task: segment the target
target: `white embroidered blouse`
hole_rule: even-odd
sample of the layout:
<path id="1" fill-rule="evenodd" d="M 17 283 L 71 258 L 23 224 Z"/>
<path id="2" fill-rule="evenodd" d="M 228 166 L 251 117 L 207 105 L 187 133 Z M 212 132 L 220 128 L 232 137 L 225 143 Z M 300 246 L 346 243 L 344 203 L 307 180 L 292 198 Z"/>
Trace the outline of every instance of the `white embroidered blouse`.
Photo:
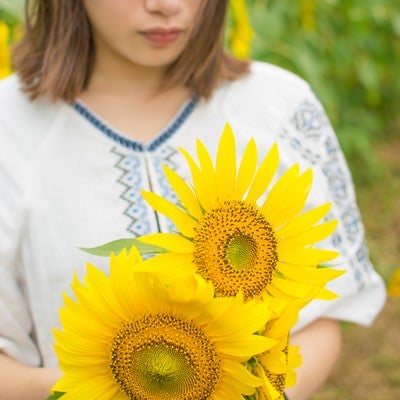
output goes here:
<path id="1" fill-rule="evenodd" d="M 297 161 L 303 170 L 311 166 L 314 173 L 314 181 L 307 207 L 312 207 L 329 201 L 333 203 L 329 218 L 339 219 L 339 229 L 322 245 L 340 251 L 339 267 L 349 269 L 345 275 L 331 283 L 329 287 L 341 296 L 333 302 L 315 301 L 304 309 L 296 329 L 321 316 L 369 325 L 384 304 L 385 292 L 383 281 L 371 265 L 364 242 L 364 233 L 349 171 L 335 135 L 321 105 L 307 84 L 296 76 L 275 66 L 253 62 L 250 74 L 240 80 L 223 84 L 209 101 L 190 99 L 182 108 L 168 127 L 149 143 L 140 143 L 117 131 L 79 102 L 69 105 L 63 102 L 51 103 L 44 99 L 31 102 L 20 91 L 17 77 L 13 76 L 0 83 L 0 347 L 4 352 L 29 365 L 53 367 L 58 364 L 52 346 L 52 326 L 58 326 L 58 310 L 62 303 L 62 291 L 68 291 L 74 272 L 83 278 L 87 261 L 107 271 L 108 259 L 87 255 L 77 247 L 92 247 L 119 238 L 173 229 L 172 222 L 154 212 L 141 197 L 139 189 L 152 190 L 170 200 L 175 199 L 161 169 L 164 163 L 188 179 L 189 174 L 177 147 L 182 146 L 194 155 L 195 138 L 200 138 L 213 155 L 224 124 L 229 121 L 237 137 L 239 157 L 251 135 L 255 138 L 261 156 L 277 141 L 280 151 L 280 174 Z"/>

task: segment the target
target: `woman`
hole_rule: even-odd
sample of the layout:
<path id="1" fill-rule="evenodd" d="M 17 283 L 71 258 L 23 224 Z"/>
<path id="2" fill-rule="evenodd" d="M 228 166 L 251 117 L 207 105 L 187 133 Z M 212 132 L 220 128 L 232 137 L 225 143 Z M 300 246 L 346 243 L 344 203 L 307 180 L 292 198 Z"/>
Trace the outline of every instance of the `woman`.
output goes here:
<path id="1" fill-rule="evenodd" d="M 340 351 L 340 319 L 369 325 L 384 302 L 384 284 L 370 264 L 363 241 L 363 229 L 355 201 L 351 178 L 334 134 L 318 101 L 307 84 L 297 77 L 272 65 L 239 61 L 222 50 L 221 39 L 227 0 L 76 0 L 67 2 L 59 0 L 28 1 L 28 30 L 13 54 L 16 75 L 0 83 L 0 99 L 4 105 L 0 111 L 0 189 L 0 271 L 0 400 L 43 399 L 60 375 L 52 346 L 52 326 L 57 324 L 62 291 L 67 290 L 74 270 L 81 276 L 90 257 L 77 248 L 94 246 L 120 237 L 171 229 L 170 222 L 150 209 L 139 194 L 139 189 L 151 189 L 167 198 L 172 197 L 160 165 L 167 164 L 183 176 L 188 175 L 175 148 L 182 145 L 190 151 L 198 136 L 212 152 L 218 144 L 216 133 L 229 121 L 236 133 L 239 146 L 243 147 L 250 134 L 256 138 L 258 148 L 266 150 L 277 140 L 280 147 L 282 169 L 298 161 L 303 169 L 312 166 L 315 178 L 308 205 L 333 202 L 331 217 L 339 219 L 339 228 L 327 244 L 340 252 L 348 272 L 333 284 L 332 289 L 341 296 L 338 300 L 312 304 L 305 309 L 291 340 L 300 345 L 303 358 L 296 387 L 287 391 L 288 396 L 297 400 L 307 399 L 325 381 Z M 107 269 L 107 260 L 94 259 L 93 263 Z"/>

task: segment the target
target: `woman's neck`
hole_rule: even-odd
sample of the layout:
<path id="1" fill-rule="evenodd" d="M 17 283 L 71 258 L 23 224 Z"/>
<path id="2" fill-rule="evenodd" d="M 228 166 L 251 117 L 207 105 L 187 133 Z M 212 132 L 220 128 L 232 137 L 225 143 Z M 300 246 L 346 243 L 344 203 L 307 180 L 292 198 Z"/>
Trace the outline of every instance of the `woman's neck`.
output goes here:
<path id="1" fill-rule="evenodd" d="M 145 100 L 157 95 L 163 79 L 165 68 L 155 67 L 148 67 L 133 64 L 127 60 L 119 59 L 112 57 L 104 57 L 96 60 L 87 89 L 88 92 L 92 92 L 106 94 L 123 96 L 127 95 L 131 96 L 134 93 L 136 97 L 141 97 Z"/>
<path id="2" fill-rule="evenodd" d="M 98 63 L 95 67 L 87 89 L 78 96 L 87 106 L 107 123 L 122 133 L 144 143 L 150 141 L 168 125 L 191 94 L 188 88 L 183 85 L 166 90 L 159 90 L 164 71 L 158 68 L 142 68 L 131 64 L 123 65 L 119 64 L 118 74 L 114 65 L 110 62 L 104 63 Z"/>

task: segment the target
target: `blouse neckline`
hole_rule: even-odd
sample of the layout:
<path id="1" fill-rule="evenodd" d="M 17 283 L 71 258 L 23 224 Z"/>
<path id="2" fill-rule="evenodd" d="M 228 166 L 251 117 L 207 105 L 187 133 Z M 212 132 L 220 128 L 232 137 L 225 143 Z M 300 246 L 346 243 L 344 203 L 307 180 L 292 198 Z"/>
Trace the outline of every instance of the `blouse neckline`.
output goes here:
<path id="1" fill-rule="evenodd" d="M 157 149 L 175 134 L 192 113 L 196 107 L 198 100 L 197 96 L 193 96 L 187 100 L 179 110 L 175 116 L 170 122 L 165 129 L 158 134 L 150 141 L 146 143 L 143 143 L 131 138 L 115 129 L 89 108 L 85 103 L 80 100 L 76 100 L 72 105 L 73 109 L 76 111 L 85 119 L 100 132 L 108 137 L 115 142 L 124 147 L 139 152 L 143 152 L 147 151 L 151 152 Z"/>

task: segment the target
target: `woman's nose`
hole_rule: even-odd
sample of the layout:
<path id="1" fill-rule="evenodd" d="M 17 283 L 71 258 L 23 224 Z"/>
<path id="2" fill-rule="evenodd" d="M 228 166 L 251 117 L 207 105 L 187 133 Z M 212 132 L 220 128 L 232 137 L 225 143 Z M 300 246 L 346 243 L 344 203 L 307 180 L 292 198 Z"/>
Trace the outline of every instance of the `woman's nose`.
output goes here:
<path id="1" fill-rule="evenodd" d="M 178 13 L 181 9 L 184 0 L 145 0 L 145 7 L 148 12 L 161 14 L 167 16 L 171 16 Z"/>

